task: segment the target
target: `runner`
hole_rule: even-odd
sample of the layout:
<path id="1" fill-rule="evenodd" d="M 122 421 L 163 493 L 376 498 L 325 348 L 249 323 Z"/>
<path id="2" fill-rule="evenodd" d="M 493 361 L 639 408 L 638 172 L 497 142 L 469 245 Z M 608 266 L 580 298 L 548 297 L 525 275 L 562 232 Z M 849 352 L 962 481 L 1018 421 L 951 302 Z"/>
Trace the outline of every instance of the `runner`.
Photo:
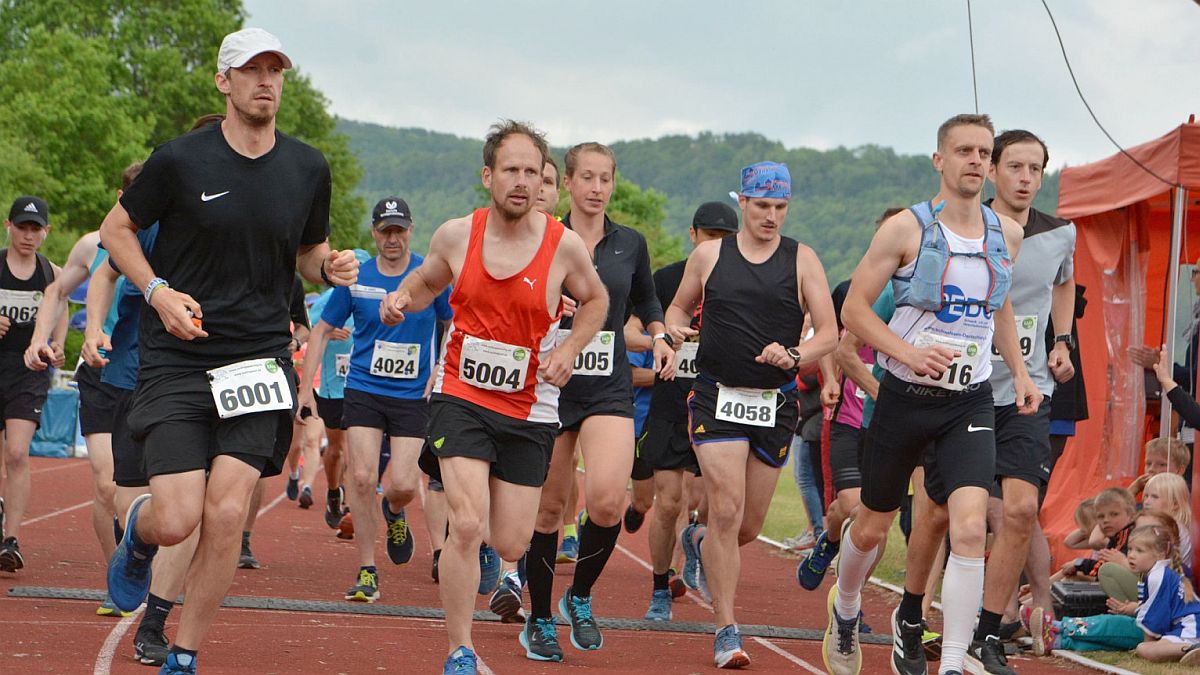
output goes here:
<path id="1" fill-rule="evenodd" d="M 1013 372 L 1019 412 L 1035 413 L 1041 399 L 1020 358 L 1008 289 L 1011 282 L 1011 261 L 1020 244 L 1020 226 L 981 204 L 980 198 L 995 133 L 986 115 L 958 115 L 940 126 L 932 165 L 942 175 L 937 196 L 889 219 L 881 226 L 853 276 L 842 317 L 847 329 L 877 349 L 879 363 L 886 369 L 863 448 L 861 505 L 840 547 L 837 585 L 831 589 L 823 655 L 827 669 L 836 675 L 858 672 L 862 665 L 858 641 L 860 593 L 878 550 L 907 491 L 909 478 L 927 445 L 925 485 L 936 504 L 948 504 L 952 545 L 943 587 L 944 634 L 940 673 L 960 673 L 982 591 L 987 491 L 994 477 L 995 454 L 989 356 L 993 338 Z M 924 589 L 909 576 L 902 605 L 892 615 L 892 668 L 899 673 L 924 673 L 925 665 L 920 642 L 920 600 Z M 890 278 L 898 310 L 886 325 L 870 307 Z M 923 542 L 914 531 L 910 554 Z"/>
<path id="2" fill-rule="evenodd" d="M 175 642 L 163 666 L 163 673 L 194 673 L 197 652 L 230 583 L 238 555 L 238 532 L 257 478 L 280 473 L 290 434 L 296 381 L 288 357 L 288 291 L 296 268 L 308 279 L 350 285 L 358 274 L 352 251 L 331 251 L 326 243 L 331 182 L 328 165 L 319 152 L 274 130 L 285 68 L 292 66 L 276 38 L 258 28 L 228 34 L 220 47 L 215 85 L 226 98 L 227 119 L 160 145 L 101 225 L 101 236 L 113 260 L 139 289 L 155 311 L 146 311 L 140 329 L 141 365 L 128 419 L 134 438 L 143 441 L 151 494 L 138 497 L 130 508 L 123 537 L 109 565 L 109 592 L 119 609 L 134 610 L 148 594 L 150 562 L 159 546 L 180 543 L 204 520 L 186 583 L 186 603 Z M 150 261 L 143 255 L 136 233 L 157 223 L 161 226 Z"/>
<path id="3" fill-rule="evenodd" d="M 347 496 L 355 524 L 355 538 L 360 564 L 355 583 L 344 595 L 347 600 L 373 602 L 380 597 L 374 547 L 382 524 L 387 533 L 387 554 L 394 565 L 407 564 L 414 554 L 414 543 L 404 508 L 419 493 L 417 461 L 428 420 L 427 386 L 436 357 L 435 338 L 439 322 L 450 321 L 449 290 L 441 292 L 429 306 L 418 312 L 408 312 L 403 323 L 392 327 L 381 323 L 380 305 L 387 293 L 394 291 L 425 259 L 409 249 L 413 220 L 407 202 L 395 196 L 380 200 L 373 209 L 372 232 L 379 254 L 362 265 L 358 282 L 353 287 L 336 289 L 313 332 L 303 370 L 310 373 L 322 361 L 330 332 L 353 316 L 355 329 L 346 385 L 342 423 L 348 428 Z M 381 507 L 374 506 L 381 446 L 385 433 L 389 439 L 391 453 Z M 299 405 L 314 407 L 311 382 L 307 377 L 300 390 Z"/>
<path id="4" fill-rule="evenodd" d="M 1018 415 L 1012 388 L 1012 374 L 993 349 L 991 378 L 996 420 L 996 476 L 1002 491 L 1002 522 L 993 522 L 994 538 L 986 569 L 983 603 L 969 655 L 989 673 L 1004 675 L 1016 673 L 1007 663 L 1000 637 L 1001 620 L 1016 591 L 1029 551 L 1039 512 L 1039 494 L 1048 481 L 1052 462 L 1050 442 L 1050 397 L 1057 381 L 1065 382 L 1075 375 L 1069 352 L 1075 347 L 1071 331 L 1075 297 L 1073 266 L 1076 231 L 1072 223 L 1045 214 L 1030 207 L 1040 189 L 1049 154 L 1042 139 L 1025 130 L 1009 130 L 996 137 L 988 176 L 996 188 L 996 198 L 988 203 L 997 213 L 1011 218 L 1024 228 L 1020 260 L 1013 267 L 1013 284 L 1010 292 L 1021 354 L 1029 373 L 1044 398 L 1035 415 Z M 1053 619 L 1049 583 L 1049 568 L 1030 570 L 1031 588 L 1037 589 L 1033 604 L 1038 623 Z M 1049 323 L 1053 325 L 1056 336 L 1053 348 L 1048 355 L 1044 338 Z"/>
<path id="5" fill-rule="evenodd" d="M 5 224 L 11 247 L 0 250 L 0 392 L 0 427 L 4 432 L 3 456 L 6 478 L 0 486 L 0 505 L 6 518 L 0 541 L 0 572 L 14 573 L 25 566 L 18 539 L 31 492 L 29 448 L 34 434 L 39 425 L 43 406 L 50 387 L 49 370 L 29 370 L 23 357 L 30 344 L 39 305 L 47 286 L 56 279 L 61 270 L 38 251 L 50 229 L 48 204 L 37 196 L 21 196 L 14 201 Z M 62 367 L 67 318 L 64 312 L 54 323 L 53 337 L 45 350 L 39 348 L 39 358 L 56 367 Z"/>
<path id="6" fill-rule="evenodd" d="M 680 344 L 674 379 L 657 378 L 653 388 L 644 436 L 639 446 L 639 454 L 653 472 L 655 509 L 650 521 L 648 536 L 652 569 L 652 589 L 649 607 L 644 618 L 649 621 L 668 621 L 672 619 L 671 565 L 675 555 L 675 544 L 679 537 L 681 517 L 685 512 L 685 470 L 695 476 L 701 470 L 690 442 L 686 398 L 696 378 L 696 354 L 699 343 L 693 339 Z M 725 202 L 706 202 L 695 211 L 688 235 L 693 247 L 705 242 L 725 237 L 738 232 L 738 213 Z M 661 307 L 669 307 L 680 285 L 687 259 L 660 268 L 653 276 L 656 294 Z M 699 324 L 699 311 L 688 325 L 695 330 Z"/>
<path id="7" fill-rule="evenodd" d="M 801 364 L 816 362 L 836 346 L 837 330 L 824 269 L 812 249 L 781 234 L 791 197 L 791 178 L 786 164 L 761 162 L 742 169 L 739 203 L 744 227 L 734 236 L 698 245 L 688 259 L 679 288 L 666 314 L 674 338 L 680 342 L 699 334 L 695 381 L 688 399 L 690 438 L 703 475 L 708 501 L 708 528 L 685 528 L 681 542 L 687 556 L 698 559 L 703 588 L 710 588 L 717 629 L 713 657 L 717 668 L 738 668 L 750 665 L 734 615 L 736 589 L 740 573 L 740 546 L 755 540 L 761 529 L 781 470 L 784 466 L 799 417 L 794 374 Z M 811 312 L 814 334 L 802 339 L 805 314 Z M 699 331 L 690 325 L 701 302 L 703 313 Z"/>
<path id="8" fill-rule="evenodd" d="M 565 184 L 571 209 L 562 223 L 581 237 L 609 294 L 608 315 L 603 329 L 576 361 L 572 380 L 563 387 L 560 403 L 561 429 L 552 458 L 527 559 L 527 574 L 531 606 L 530 616 L 539 626 L 550 620 L 558 531 L 575 476 L 574 453 L 578 442 L 585 463 L 584 496 L 586 507 L 579 526 L 579 550 L 572 581 L 558 602 L 558 612 L 571 628 L 571 644 L 581 650 L 600 649 L 604 640 L 592 614 L 591 591 L 616 544 L 625 505 L 626 486 L 632 471 L 634 454 L 632 386 L 623 328 L 629 309 L 640 318 L 654 340 L 656 371 L 674 359 L 654 292 L 648 247 L 641 233 L 611 221 L 605 211 L 615 185 L 616 163 L 611 150 L 598 143 L 582 143 L 569 149 L 565 157 Z M 528 648 L 527 657 L 538 660 L 562 658 L 556 646 L 543 652 Z M 559 339 L 571 334 L 560 328 Z"/>
<path id="9" fill-rule="evenodd" d="M 454 316 L 432 398 L 428 436 L 421 467 L 442 481 L 450 509 L 450 532 L 440 560 L 440 589 L 450 645 L 444 673 L 476 673 L 476 660 L 471 634 L 473 594 L 479 580 L 475 553 L 485 538 L 505 560 L 517 560 L 527 549 L 558 423 L 558 395 L 577 357 L 603 323 L 608 297 L 581 238 L 546 214 L 533 209 L 548 151 L 543 135 L 523 123 L 505 121 L 492 128 L 484 144 L 483 186 L 491 192 L 491 205 L 469 216 L 448 221 L 434 233 L 426 260 L 380 307 L 385 324 L 403 320 L 404 312 L 424 309 L 453 281 L 450 302 Z M 562 659 L 549 616 L 530 617 L 521 638 L 529 650 L 550 659 Z M 564 286 L 579 301 L 573 333 L 555 347 Z M 547 555 L 555 555 L 552 540 Z"/>

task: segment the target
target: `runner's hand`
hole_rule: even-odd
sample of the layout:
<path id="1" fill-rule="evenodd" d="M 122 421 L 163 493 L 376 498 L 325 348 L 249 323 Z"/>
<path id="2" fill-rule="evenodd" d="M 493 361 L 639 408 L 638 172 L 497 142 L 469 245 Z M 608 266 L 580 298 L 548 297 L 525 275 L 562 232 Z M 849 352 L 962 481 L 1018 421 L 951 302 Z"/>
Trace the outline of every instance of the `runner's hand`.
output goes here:
<path id="1" fill-rule="evenodd" d="M 656 373 L 664 380 L 673 380 L 675 376 L 676 349 L 667 344 L 665 340 L 652 340 L 653 344 L 653 354 Z"/>
<path id="2" fill-rule="evenodd" d="M 1073 364 L 1069 356 L 1069 351 L 1064 343 L 1058 342 L 1048 355 L 1048 366 L 1053 376 L 1058 383 L 1065 383 L 1074 377 L 1075 371 Z"/>
<path id="3" fill-rule="evenodd" d="M 1036 413 L 1044 397 L 1034 384 L 1031 378 L 1027 374 L 1020 378 L 1014 378 L 1014 386 L 1016 393 L 1016 402 L 1019 415 L 1032 415 Z"/>
<path id="4" fill-rule="evenodd" d="M 570 378 L 573 371 L 575 358 L 579 353 L 570 354 L 560 346 L 551 351 L 549 358 L 538 366 L 538 375 L 546 382 L 558 387 L 564 386 Z"/>
<path id="5" fill-rule="evenodd" d="M 6 316 L 0 314 L 0 338 L 3 338 L 8 331 L 11 325 L 10 319 Z"/>
<path id="6" fill-rule="evenodd" d="M 63 346 L 55 342 L 51 342 L 50 344 L 52 355 L 51 353 L 50 361 L 51 365 L 56 368 L 62 368 L 65 363 L 65 352 Z"/>
<path id="7" fill-rule="evenodd" d="M 921 348 L 914 348 L 907 360 L 901 359 L 916 375 L 933 377 L 940 375 L 946 371 L 950 364 L 960 353 L 946 346 L 934 344 Z"/>
<path id="8" fill-rule="evenodd" d="M 763 348 L 762 352 L 754 358 L 756 362 L 771 365 L 784 370 L 790 370 L 794 368 L 796 364 L 795 359 L 788 354 L 785 347 L 773 341 L 772 343 Z"/>
<path id="9" fill-rule="evenodd" d="M 821 402 L 823 406 L 830 407 L 836 406 L 841 399 L 842 389 L 841 384 L 836 380 L 831 380 L 824 383 L 821 390 Z"/>
<path id="10" fill-rule="evenodd" d="M 578 303 L 575 299 L 564 294 L 560 297 L 563 305 L 562 314 L 565 317 L 573 317 L 578 307 Z"/>
<path id="11" fill-rule="evenodd" d="M 97 331 L 98 335 L 85 335 L 85 339 L 81 348 L 81 354 L 85 362 L 91 367 L 98 368 L 103 366 L 109 363 L 109 359 L 104 356 L 102 352 L 107 353 L 111 351 L 112 347 L 110 337 L 101 331 Z"/>
<path id="12" fill-rule="evenodd" d="M 302 423 L 306 421 L 306 418 L 301 417 L 301 412 L 307 408 L 311 413 L 317 409 L 316 407 L 314 393 L 311 384 L 301 384 L 297 392 L 297 403 L 295 417 L 296 421 Z"/>
<path id="13" fill-rule="evenodd" d="M 698 331 L 688 326 L 676 325 L 667 326 L 667 331 L 671 336 L 676 348 L 686 342 L 688 338 L 698 335 Z"/>
<path id="14" fill-rule="evenodd" d="M 26 350 L 24 354 L 24 363 L 29 370 L 36 371 L 45 371 L 54 359 L 54 350 L 49 344 L 31 345 Z"/>
<path id="15" fill-rule="evenodd" d="M 328 280 L 335 286 L 349 286 L 356 282 L 358 275 L 359 263 L 352 250 L 347 249 L 342 251 L 331 250 L 326 258 L 322 263 Z"/>
<path id="16" fill-rule="evenodd" d="M 329 341 L 344 341 L 350 339 L 351 335 L 350 331 L 344 328 L 333 328 L 329 333 Z"/>
<path id="17" fill-rule="evenodd" d="M 189 341 L 199 337 L 208 337 L 208 333 L 203 330 L 199 324 L 203 316 L 200 304 L 189 295 L 165 286 L 155 290 L 151 296 L 151 305 L 157 312 L 166 330 L 172 335 L 182 340 Z"/>
<path id="18" fill-rule="evenodd" d="M 1154 367 L 1159 358 L 1158 351 L 1145 346 L 1138 345 L 1129 347 L 1128 352 L 1132 361 L 1146 370 Z"/>
<path id="19" fill-rule="evenodd" d="M 411 301 L 411 296 L 409 292 L 399 289 L 398 290 L 390 292 L 380 304 L 380 317 L 383 324 L 390 326 L 394 326 L 403 322 L 405 318 L 403 310 L 407 308 Z"/>

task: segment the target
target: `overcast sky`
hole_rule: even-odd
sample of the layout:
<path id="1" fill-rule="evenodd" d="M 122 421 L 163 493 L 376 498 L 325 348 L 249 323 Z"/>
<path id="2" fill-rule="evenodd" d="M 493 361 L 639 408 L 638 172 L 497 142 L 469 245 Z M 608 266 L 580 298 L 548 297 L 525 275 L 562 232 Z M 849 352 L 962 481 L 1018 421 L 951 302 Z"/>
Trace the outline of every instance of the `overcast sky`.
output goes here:
<path id="1" fill-rule="evenodd" d="M 754 131 L 792 146 L 824 148 L 874 143 L 921 155 L 932 151 L 936 126 L 951 114 L 974 111 L 966 0 L 856 0 L 852 2 L 625 0 L 594 2 L 402 2 L 379 0 L 246 0 L 248 23 L 276 33 L 296 65 L 330 98 L 335 115 L 392 126 L 417 127 L 479 138 L 499 116 L 532 120 L 559 146 L 587 140 L 612 141 L 677 133 Z M 1200 7 L 1192 0 L 1049 0 L 1082 90 L 1102 123 L 1125 146 L 1161 136 L 1200 109 Z M 1047 140 L 1053 167 L 1097 160 L 1116 152 L 1087 114 L 1074 89 L 1041 0 L 972 1 L 980 110 L 991 114 L 999 128 L 1027 127 Z"/>

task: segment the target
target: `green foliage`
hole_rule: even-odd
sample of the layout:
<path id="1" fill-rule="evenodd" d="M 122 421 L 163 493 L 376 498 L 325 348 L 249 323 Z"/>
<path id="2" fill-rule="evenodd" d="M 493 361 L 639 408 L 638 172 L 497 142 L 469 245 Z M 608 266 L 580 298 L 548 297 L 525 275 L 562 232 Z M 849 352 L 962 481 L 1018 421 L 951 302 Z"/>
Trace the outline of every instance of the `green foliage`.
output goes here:
<path id="1" fill-rule="evenodd" d="M 681 259 L 685 256 L 681 236 L 669 234 L 663 225 L 666 215 L 665 206 L 667 199 L 664 195 L 652 189 L 643 190 L 629 180 L 618 174 L 614 191 L 609 203 L 608 214 L 614 221 L 631 227 L 641 232 L 646 239 L 650 252 L 652 269 L 657 269 Z"/>

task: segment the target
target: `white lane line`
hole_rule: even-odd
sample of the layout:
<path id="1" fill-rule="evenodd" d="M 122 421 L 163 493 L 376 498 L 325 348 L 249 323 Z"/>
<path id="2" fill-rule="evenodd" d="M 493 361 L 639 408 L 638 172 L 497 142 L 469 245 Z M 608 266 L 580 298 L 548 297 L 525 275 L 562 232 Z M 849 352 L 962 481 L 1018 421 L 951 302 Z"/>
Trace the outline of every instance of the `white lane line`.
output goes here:
<path id="1" fill-rule="evenodd" d="M 112 629 L 103 644 L 98 655 L 94 666 L 93 675 L 106 675 L 110 673 L 112 664 L 117 648 L 129 629 L 138 619 L 144 609 L 144 605 L 127 617 L 122 618 Z"/>
<path id="2" fill-rule="evenodd" d="M 799 658 L 765 639 L 758 637 L 752 637 L 751 639 L 802 668 L 816 675 L 824 675 L 824 671 L 816 668 L 804 660 Z"/>
<path id="3" fill-rule="evenodd" d="M 477 656 L 477 669 L 480 675 L 495 675 L 494 671 L 487 666 L 482 659 Z"/>
<path id="4" fill-rule="evenodd" d="M 271 510 L 286 498 L 286 493 L 280 493 L 279 495 L 265 506 L 261 507 L 257 513 L 255 518 L 260 517 Z"/>
<path id="5" fill-rule="evenodd" d="M 33 475 L 51 472 L 60 470 L 85 466 L 89 466 L 87 462 L 71 462 L 65 464 L 49 467 L 30 470 L 30 474 Z"/>
<path id="6" fill-rule="evenodd" d="M 21 523 L 22 527 L 30 525 L 39 522 L 70 512 L 86 507 L 90 506 L 94 500 L 90 500 L 72 506 L 57 510 L 47 514 L 26 520 Z"/>

